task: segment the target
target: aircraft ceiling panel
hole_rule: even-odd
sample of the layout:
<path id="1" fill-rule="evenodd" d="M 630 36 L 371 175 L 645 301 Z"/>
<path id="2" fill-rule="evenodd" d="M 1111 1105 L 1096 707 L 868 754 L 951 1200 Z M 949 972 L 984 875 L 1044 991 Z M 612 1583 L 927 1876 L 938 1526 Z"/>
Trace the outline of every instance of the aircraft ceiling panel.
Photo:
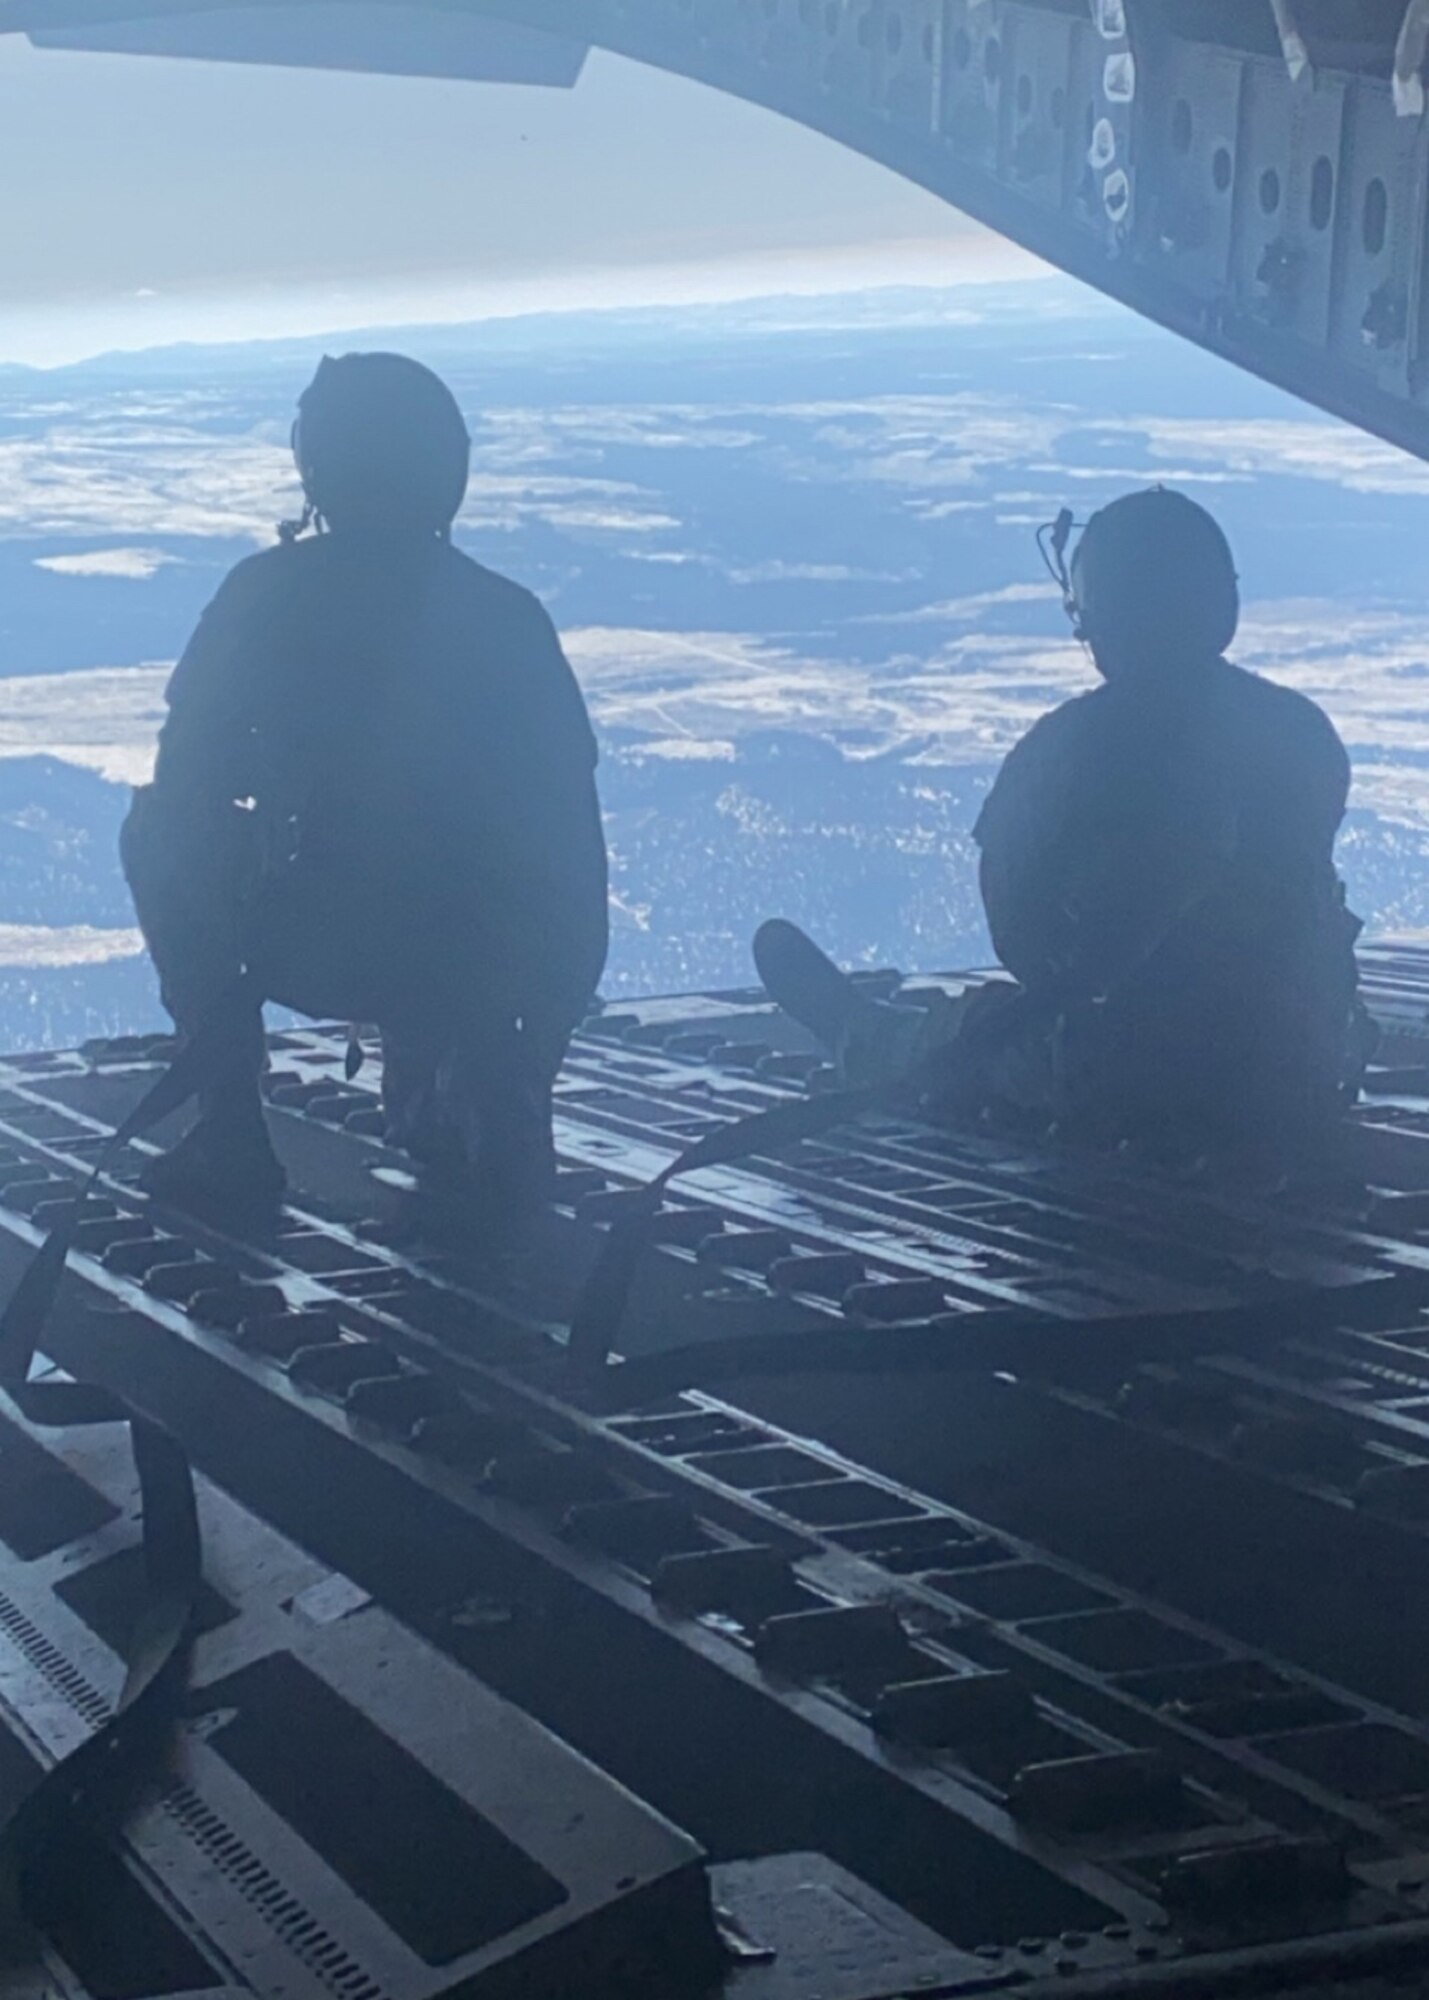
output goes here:
<path id="1" fill-rule="evenodd" d="M 202 60 L 574 88 L 589 49 L 580 42 L 462 13 L 361 0 L 319 0 L 299 8 L 237 7 L 126 20 L 96 20 L 50 29 L 31 28 L 28 38 L 38 47 L 179 57 Z"/>

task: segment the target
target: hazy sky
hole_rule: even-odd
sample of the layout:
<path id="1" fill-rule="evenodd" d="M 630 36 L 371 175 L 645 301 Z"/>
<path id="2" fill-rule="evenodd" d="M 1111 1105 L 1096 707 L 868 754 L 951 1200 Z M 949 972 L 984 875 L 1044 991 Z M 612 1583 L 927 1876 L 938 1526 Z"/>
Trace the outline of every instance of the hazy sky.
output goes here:
<path id="1" fill-rule="evenodd" d="M 237 67 L 139 57 L 42 52 L 6 36 L 0 55 L 0 359 L 59 360 L 102 347 L 186 337 L 219 338 L 577 303 L 714 296 L 977 276 L 1015 266 L 1016 256 L 928 195 L 813 133 L 700 86 L 595 52 L 576 91 Z"/>

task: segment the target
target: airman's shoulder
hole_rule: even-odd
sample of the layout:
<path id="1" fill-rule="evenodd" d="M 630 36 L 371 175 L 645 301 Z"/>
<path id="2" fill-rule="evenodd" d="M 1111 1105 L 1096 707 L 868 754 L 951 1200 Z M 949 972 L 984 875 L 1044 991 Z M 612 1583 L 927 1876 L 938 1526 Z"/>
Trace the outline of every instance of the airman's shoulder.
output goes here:
<path id="1" fill-rule="evenodd" d="M 498 571 L 488 568 L 461 550 L 451 547 L 447 555 L 451 575 L 462 593 L 490 619 L 498 619 L 518 629 L 549 628 L 550 620 L 545 608 L 534 592 Z"/>
<path id="2" fill-rule="evenodd" d="M 1111 720 L 1112 708 L 1107 687 L 1100 686 L 1072 696 L 1043 713 L 1019 739 L 1008 760 L 1030 761 L 1051 753 L 1064 752 L 1095 733 L 1103 722 Z"/>
<path id="3" fill-rule="evenodd" d="M 302 578 L 312 574 L 324 559 L 320 538 L 308 541 L 288 543 L 280 542 L 243 558 L 226 573 L 209 607 L 210 612 L 234 613 L 269 600 L 294 588 Z"/>
<path id="4" fill-rule="evenodd" d="M 1298 690 L 1237 666 L 1229 665 L 1236 690 L 1245 706 L 1258 709 L 1261 726 L 1281 740 L 1293 742 L 1304 752 L 1338 760 L 1347 756 L 1340 735 L 1329 715 L 1315 700 Z"/>

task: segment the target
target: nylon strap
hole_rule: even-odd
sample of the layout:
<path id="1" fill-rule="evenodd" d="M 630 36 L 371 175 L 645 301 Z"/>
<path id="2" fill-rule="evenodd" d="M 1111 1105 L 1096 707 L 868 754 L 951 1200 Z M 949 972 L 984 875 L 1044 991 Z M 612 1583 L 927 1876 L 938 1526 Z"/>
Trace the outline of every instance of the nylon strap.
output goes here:
<path id="1" fill-rule="evenodd" d="M 69 1832 L 106 1828 L 118 1819 L 137 1786 L 160 1758 L 182 1704 L 201 1570 L 201 1546 L 192 1473 L 186 1453 L 170 1433 L 107 1388 L 78 1381 L 31 1380 L 35 1356 L 59 1291 L 76 1230 L 90 1196 L 127 1145 L 184 1106 L 197 1093 L 215 1058 L 217 1036 L 200 1034 L 187 1044 L 113 1133 L 65 1213 L 39 1245 L 0 1316 L 0 1386 L 20 1413 L 39 1426 L 61 1428 L 121 1422 L 127 1424 L 140 1489 L 144 1578 L 122 1688 L 112 1716 L 83 1743 L 47 1771 L 0 1824 L 0 1918 L 23 1918 L 29 1884 L 40 1864 L 52 1862 Z"/>
<path id="2" fill-rule="evenodd" d="M 701 1169 L 773 1153 L 875 1111 L 906 1103 L 918 1090 L 922 1065 L 890 1083 L 783 1103 L 722 1126 L 680 1154 L 633 1198 L 631 1211 L 612 1227 L 572 1312 L 567 1364 L 584 1394 L 602 1408 L 637 1408 L 666 1396 L 744 1375 L 922 1369 L 956 1373 L 1065 1370 L 1080 1345 L 1101 1363 L 1171 1359 L 1259 1345 L 1299 1328 L 1329 1324 L 1368 1294 L 1410 1312 L 1429 1303 L 1429 1272 L 1405 1271 L 1335 1287 L 1292 1287 L 1266 1301 L 1165 1314 L 1123 1314 L 1073 1321 L 1034 1311 L 997 1310 L 968 1315 L 965 1327 L 950 1327 L 951 1316 L 899 1327 L 817 1329 L 782 1334 L 765 1332 L 692 1343 L 633 1359 L 612 1362 L 640 1260 L 652 1244 L 664 1194 L 673 1181 Z"/>
<path id="3" fill-rule="evenodd" d="M 633 1192 L 631 1211 L 612 1226 L 598 1259 L 577 1300 L 570 1324 L 568 1359 L 573 1372 L 596 1376 L 605 1367 L 618 1340 L 639 1260 L 651 1244 L 664 1193 L 674 1181 L 688 1174 L 766 1154 L 776 1154 L 789 1146 L 823 1134 L 905 1094 L 909 1080 L 901 1077 L 896 1083 L 838 1092 L 778 1104 L 723 1125 L 685 1150 L 642 1189 Z"/>
<path id="4" fill-rule="evenodd" d="M 1220 1354 L 1247 1353 L 1294 1334 L 1334 1325 L 1368 1295 L 1408 1314 L 1429 1304 L 1429 1272 L 1406 1271 L 1335 1287 L 1293 1287 L 1271 1300 L 1163 1314 L 1131 1313 L 1073 1320 L 1028 1310 L 990 1310 L 890 1325 L 814 1327 L 784 1333 L 764 1332 L 693 1342 L 608 1365 L 588 1387 L 592 1401 L 603 1411 L 637 1409 L 689 1390 L 715 1387 L 736 1378 L 817 1373 L 1017 1374 L 1029 1378 L 1066 1380 L 1088 1364 L 1099 1371 Z"/>

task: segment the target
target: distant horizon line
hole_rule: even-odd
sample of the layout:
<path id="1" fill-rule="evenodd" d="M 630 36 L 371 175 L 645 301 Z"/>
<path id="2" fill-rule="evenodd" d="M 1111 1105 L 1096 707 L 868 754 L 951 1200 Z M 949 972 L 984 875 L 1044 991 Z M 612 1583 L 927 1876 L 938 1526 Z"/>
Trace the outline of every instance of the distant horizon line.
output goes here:
<path id="1" fill-rule="evenodd" d="M 982 247 L 977 257 L 950 259 L 942 239 L 914 239 L 851 247 L 840 254 L 583 270 L 474 284 L 464 279 L 366 287 L 347 294 L 314 287 L 169 299 L 147 292 L 107 304 L 57 302 L 20 311 L 8 308 L 0 322 L 0 370 L 45 373 L 114 359 L 188 350 L 308 343 L 357 335 L 510 326 L 526 322 L 801 303 L 810 306 L 910 292 L 934 296 L 1059 280 L 1061 274 L 1006 241 Z M 1102 302 L 1088 290 L 1088 309 Z"/>

